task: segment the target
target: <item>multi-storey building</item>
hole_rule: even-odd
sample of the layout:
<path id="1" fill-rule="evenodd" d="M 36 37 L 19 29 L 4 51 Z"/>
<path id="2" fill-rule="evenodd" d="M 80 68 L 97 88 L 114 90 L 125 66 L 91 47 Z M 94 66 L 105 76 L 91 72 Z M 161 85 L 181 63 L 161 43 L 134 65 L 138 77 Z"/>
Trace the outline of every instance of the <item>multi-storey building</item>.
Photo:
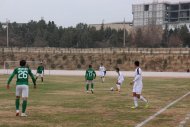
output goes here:
<path id="1" fill-rule="evenodd" d="M 180 27 L 183 25 L 187 25 L 188 28 L 190 28 L 190 1 L 188 2 L 182 2 L 174 3 L 164 2 L 160 3 L 156 2 L 150 3 L 140 4 L 136 4 L 132 6 L 133 19 L 133 23 L 134 27 L 144 26 L 151 25 L 162 25 L 164 28 L 167 24 L 170 29 L 174 29 L 175 28 Z"/>

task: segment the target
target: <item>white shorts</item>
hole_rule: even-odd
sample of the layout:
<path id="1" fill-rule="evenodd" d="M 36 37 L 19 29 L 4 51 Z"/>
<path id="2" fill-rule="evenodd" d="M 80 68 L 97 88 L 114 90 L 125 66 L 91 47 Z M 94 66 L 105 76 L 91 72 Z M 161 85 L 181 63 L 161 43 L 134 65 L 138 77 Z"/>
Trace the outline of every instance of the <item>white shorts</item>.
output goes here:
<path id="1" fill-rule="evenodd" d="M 16 96 L 22 96 L 24 99 L 24 97 L 28 97 L 29 93 L 29 90 L 28 85 L 17 85 L 16 88 Z"/>
<path id="2" fill-rule="evenodd" d="M 104 71 L 102 72 L 101 70 L 100 75 L 100 77 L 104 77 L 105 76 L 105 72 Z"/>
<path id="3" fill-rule="evenodd" d="M 93 84 L 94 83 L 93 80 L 87 80 L 86 83 L 89 84 Z"/>
<path id="4" fill-rule="evenodd" d="M 139 94 L 143 93 L 142 92 L 143 85 L 142 84 L 138 85 L 140 84 L 134 84 L 133 89 L 133 93 Z"/>
<path id="5" fill-rule="evenodd" d="M 38 76 L 43 77 L 43 74 L 38 73 L 37 72 L 36 77 L 40 77 Z"/>
<path id="6" fill-rule="evenodd" d="M 118 82 L 121 86 L 123 82 L 123 80 L 118 80 Z"/>

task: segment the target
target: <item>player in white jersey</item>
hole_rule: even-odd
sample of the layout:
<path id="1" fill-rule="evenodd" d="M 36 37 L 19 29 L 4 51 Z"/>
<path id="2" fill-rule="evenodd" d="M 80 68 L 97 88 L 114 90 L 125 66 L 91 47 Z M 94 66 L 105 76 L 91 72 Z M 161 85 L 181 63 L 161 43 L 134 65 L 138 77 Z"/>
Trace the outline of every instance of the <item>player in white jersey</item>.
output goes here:
<path id="1" fill-rule="evenodd" d="M 120 72 L 119 68 L 116 68 L 116 72 L 118 73 L 118 78 L 116 83 L 117 89 L 120 94 L 121 91 L 121 86 L 124 80 L 124 75 Z"/>
<path id="2" fill-rule="evenodd" d="M 138 107 L 138 99 L 140 99 L 146 103 L 145 109 L 146 108 L 148 107 L 148 101 L 141 95 L 143 86 L 142 77 L 142 71 L 140 67 L 139 66 L 140 62 L 139 64 L 139 61 L 135 61 L 134 66 L 135 64 L 136 69 L 135 70 L 134 79 L 130 84 L 132 85 L 133 83 L 133 91 L 134 105 L 133 107 L 130 107 L 134 109 Z"/>
<path id="3" fill-rule="evenodd" d="M 99 68 L 100 77 L 102 82 L 102 84 L 105 80 L 106 69 L 103 65 L 102 62 Z"/>

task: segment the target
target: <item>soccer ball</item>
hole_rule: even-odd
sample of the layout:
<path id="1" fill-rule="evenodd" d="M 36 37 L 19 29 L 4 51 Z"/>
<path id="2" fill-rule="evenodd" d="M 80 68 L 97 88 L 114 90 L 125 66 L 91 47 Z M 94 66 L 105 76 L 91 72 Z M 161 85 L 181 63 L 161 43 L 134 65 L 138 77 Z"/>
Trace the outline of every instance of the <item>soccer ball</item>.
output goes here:
<path id="1" fill-rule="evenodd" d="M 114 87 L 112 87 L 111 86 L 110 91 L 114 91 Z"/>

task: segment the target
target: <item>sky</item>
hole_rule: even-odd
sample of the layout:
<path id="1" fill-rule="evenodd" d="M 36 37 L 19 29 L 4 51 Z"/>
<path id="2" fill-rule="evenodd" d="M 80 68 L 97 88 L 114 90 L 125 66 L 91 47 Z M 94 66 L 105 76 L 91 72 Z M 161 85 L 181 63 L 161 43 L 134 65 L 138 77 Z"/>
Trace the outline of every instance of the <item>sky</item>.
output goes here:
<path id="1" fill-rule="evenodd" d="M 148 2 L 152 2 L 152 0 L 0 0 L 0 22 L 6 22 L 6 19 L 10 20 L 10 22 L 26 23 L 30 21 L 31 20 L 38 21 L 42 18 L 46 21 L 53 21 L 59 26 L 67 27 L 72 26 L 74 26 L 79 23 L 96 24 L 102 23 L 103 20 L 105 24 L 106 23 L 123 21 L 125 17 L 126 22 L 127 21 L 132 21 L 132 4 L 144 3 Z M 190 1 L 190 0 L 157 0 L 160 2 L 166 1 L 179 2 L 186 1 Z"/>

